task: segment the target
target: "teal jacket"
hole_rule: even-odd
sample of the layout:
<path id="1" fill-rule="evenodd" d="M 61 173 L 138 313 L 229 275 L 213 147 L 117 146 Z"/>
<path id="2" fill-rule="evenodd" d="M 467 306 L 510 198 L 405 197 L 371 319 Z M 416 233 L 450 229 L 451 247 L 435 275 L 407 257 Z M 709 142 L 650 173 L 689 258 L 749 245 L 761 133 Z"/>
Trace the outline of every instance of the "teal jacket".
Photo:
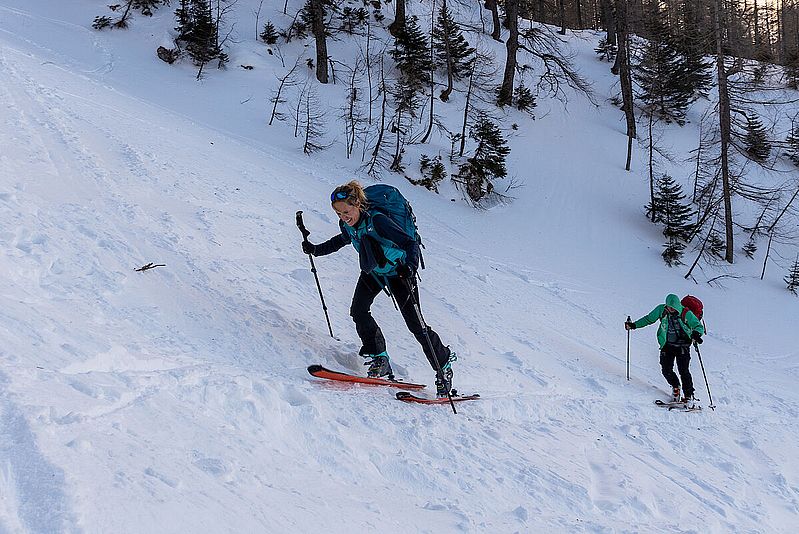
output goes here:
<path id="1" fill-rule="evenodd" d="M 657 306 L 648 314 L 634 322 L 635 329 L 651 325 L 660 319 L 660 325 L 657 332 L 657 338 L 661 350 L 666 343 L 668 324 L 668 320 L 666 316 L 665 307 L 667 305 L 676 310 L 680 316 L 679 324 L 690 339 L 692 332 L 697 332 L 701 335 L 704 335 L 704 327 L 692 311 L 687 310 L 683 319 L 682 317 L 683 307 L 678 296 L 674 294 L 669 294 L 666 298 L 665 303 Z"/>

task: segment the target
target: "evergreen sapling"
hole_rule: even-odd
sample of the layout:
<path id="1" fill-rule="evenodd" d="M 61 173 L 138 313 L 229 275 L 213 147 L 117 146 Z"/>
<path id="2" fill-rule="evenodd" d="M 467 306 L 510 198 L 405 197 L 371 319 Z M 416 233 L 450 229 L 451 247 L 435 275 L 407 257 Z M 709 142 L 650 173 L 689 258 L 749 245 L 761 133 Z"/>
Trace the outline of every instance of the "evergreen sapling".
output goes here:
<path id="1" fill-rule="evenodd" d="M 493 121 L 482 115 L 470 129 L 470 137 L 478 143 L 473 156 L 467 159 L 467 162 L 459 167 L 458 176 L 459 182 L 465 189 L 468 196 L 473 202 L 477 203 L 494 191 L 493 180 L 503 178 L 507 175 L 506 159 L 510 151 L 499 127 Z"/>
<path id="2" fill-rule="evenodd" d="M 799 257 L 798 255 L 790 270 L 788 274 L 784 279 L 787 285 L 788 290 L 795 295 L 798 295 L 797 290 L 799 290 Z"/>
<path id="3" fill-rule="evenodd" d="M 267 21 L 264 26 L 263 30 L 259 36 L 266 44 L 270 45 L 274 45 L 278 41 L 279 34 L 277 30 L 271 21 Z"/>
<path id="4" fill-rule="evenodd" d="M 747 116 L 747 121 L 746 132 L 744 140 L 746 154 L 753 160 L 759 162 L 764 162 L 769 156 L 771 151 L 771 147 L 766 130 L 761 121 L 758 117 L 751 117 Z"/>
<path id="5" fill-rule="evenodd" d="M 654 199 L 655 207 L 655 220 L 664 223 L 663 235 L 669 240 L 664 246 L 663 259 L 671 267 L 679 264 L 685 248 L 685 243 L 690 240 L 695 226 L 690 222 L 693 215 L 692 209 L 684 203 L 685 197 L 679 184 L 670 175 L 663 175 L 657 182 L 656 191 Z M 647 206 L 651 216 L 652 202 Z"/>
<path id="6" fill-rule="evenodd" d="M 786 140 L 788 148 L 788 152 L 787 154 L 790 160 L 799 167 L 799 121 L 796 121 L 794 127 L 789 135 Z"/>

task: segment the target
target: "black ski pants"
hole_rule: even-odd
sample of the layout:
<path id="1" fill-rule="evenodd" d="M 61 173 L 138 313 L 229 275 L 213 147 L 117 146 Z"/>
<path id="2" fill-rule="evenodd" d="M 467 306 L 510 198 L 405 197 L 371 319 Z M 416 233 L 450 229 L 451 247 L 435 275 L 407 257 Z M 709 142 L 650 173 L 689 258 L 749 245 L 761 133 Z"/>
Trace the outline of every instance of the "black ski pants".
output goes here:
<path id="1" fill-rule="evenodd" d="M 689 370 L 690 358 L 690 345 L 679 345 L 666 343 L 661 350 L 660 355 L 660 362 L 662 373 L 668 382 L 673 387 L 680 387 L 682 382 L 683 395 L 688 398 L 692 397 L 694 393 L 694 388 L 691 375 Z M 673 369 L 676 360 L 679 376 L 679 380 Z"/>
<path id="2" fill-rule="evenodd" d="M 448 360 L 450 355 L 450 349 L 443 345 L 437 333 L 428 326 L 427 331 L 434 353 L 430 351 L 424 331 L 424 327 L 415 309 L 408 285 L 413 288 L 413 298 L 418 303 L 418 288 L 415 280 L 404 280 L 397 276 L 386 278 L 388 287 L 398 306 L 408 329 L 415 337 L 420 344 L 432 368 L 436 369 L 434 357 L 442 367 Z M 381 330 L 371 314 L 370 308 L 375 298 L 382 290 L 381 284 L 371 275 L 362 272 L 357 282 L 350 310 L 350 314 L 355 324 L 357 332 L 362 343 L 360 354 L 378 354 L 386 350 L 385 340 Z"/>

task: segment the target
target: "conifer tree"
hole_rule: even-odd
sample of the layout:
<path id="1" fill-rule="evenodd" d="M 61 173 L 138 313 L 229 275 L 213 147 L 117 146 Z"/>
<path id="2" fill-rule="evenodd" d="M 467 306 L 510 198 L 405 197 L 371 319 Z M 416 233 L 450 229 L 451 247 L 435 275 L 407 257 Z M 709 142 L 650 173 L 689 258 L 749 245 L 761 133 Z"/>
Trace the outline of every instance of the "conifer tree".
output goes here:
<path id="1" fill-rule="evenodd" d="M 433 32 L 433 44 L 439 64 L 445 67 L 450 81 L 447 95 L 451 90 L 451 78 L 458 80 L 465 78 L 470 73 L 472 64 L 474 60 L 475 49 L 470 46 L 448 8 L 445 0 L 440 10 Z"/>
<path id="2" fill-rule="evenodd" d="M 799 121 L 794 126 L 791 132 L 786 140 L 788 147 L 788 157 L 799 167 Z"/>
<path id="3" fill-rule="evenodd" d="M 470 199 L 476 203 L 494 191 L 493 179 L 503 178 L 507 175 L 506 160 L 510 150 L 499 127 L 487 117 L 481 116 L 470 129 L 470 137 L 478 143 L 473 156 L 467 159 L 466 163 L 460 166 L 458 176 L 460 182 Z"/>
<path id="4" fill-rule="evenodd" d="M 225 55 L 216 43 L 217 27 L 212 17 L 208 0 L 191 0 L 190 14 L 191 20 L 190 33 L 185 36 L 186 49 L 195 64 L 200 67 L 196 78 L 200 79 L 204 65 L 215 58 L 224 59 Z"/>
<path id="5" fill-rule="evenodd" d="M 689 26 L 694 30 L 684 29 L 679 34 L 671 34 L 670 41 L 673 47 L 677 50 L 681 57 L 680 61 L 684 85 L 692 90 L 693 95 L 707 97 L 713 82 L 710 62 L 705 59 L 705 51 L 701 44 L 709 37 L 702 35 L 702 31 L 694 24 Z M 692 33 L 692 31 L 700 33 L 699 35 Z"/>
<path id="6" fill-rule="evenodd" d="M 746 134 L 744 139 L 746 154 L 753 160 L 759 162 L 765 161 L 768 157 L 771 151 L 771 147 L 766 130 L 762 123 L 758 117 L 751 117 L 747 116 Z"/>
<path id="7" fill-rule="evenodd" d="M 426 154 L 422 154 L 419 161 L 422 178 L 417 180 L 407 178 L 415 185 L 420 185 L 434 192 L 438 192 L 438 184 L 444 180 L 447 176 L 446 168 L 441 159 L 440 154 L 431 160 Z"/>
<path id="8" fill-rule="evenodd" d="M 514 105 L 518 110 L 526 112 L 532 115 L 533 110 L 537 105 L 535 97 L 530 89 L 522 83 L 514 89 Z"/>
<path id="9" fill-rule="evenodd" d="M 169 0 L 126 0 L 122 3 L 108 6 L 112 11 L 116 11 L 122 14 L 116 21 L 107 16 L 96 16 L 92 25 L 93 29 L 101 30 L 107 28 L 123 29 L 127 28 L 134 11 L 139 10 L 143 16 L 153 16 L 153 10 L 158 8 L 159 5 L 163 4 L 168 5 Z"/>
<path id="10" fill-rule="evenodd" d="M 799 255 L 793 264 L 788 274 L 784 279 L 787 285 L 787 289 L 795 295 L 797 295 L 797 290 L 799 290 Z"/>
<path id="11" fill-rule="evenodd" d="M 191 13 L 190 0 L 180 0 L 180 3 L 175 12 L 178 26 L 174 28 L 178 33 L 177 41 L 185 41 L 192 34 L 192 18 Z"/>
<path id="12" fill-rule="evenodd" d="M 680 185 L 670 176 L 664 174 L 659 181 L 658 186 L 658 195 L 662 208 L 662 219 L 665 226 L 663 232 L 664 237 L 673 238 L 686 241 L 690 239 L 694 229 L 694 225 L 690 221 L 693 215 L 693 211 L 688 205 L 684 203 L 685 196 Z"/>
<path id="13" fill-rule="evenodd" d="M 686 244 L 691 238 L 695 226 L 690 221 L 693 215 L 691 208 L 684 202 L 685 196 L 680 185 L 670 176 L 665 174 L 657 180 L 656 189 L 653 199 L 646 207 L 648 216 L 652 218 L 653 222 L 660 222 L 664 224 L 663 235 L 669 240 L 664 246 L 663 258 L 670 267 L 679 264 Z"/>
<path id="14" fill-rule="evenodd" d="M 593 50 L 600 56 L 600 60 L 609 62 L 614 61 L 617 52 L 617 48 L 616 44 L 609 41 L 607 37 L 604 37 L 600 39 L 597 47 Z"/>
<path id="15" fill-rule="evenodd" d="M 788 88 L 795 89 L 799 89 L 799 50 L 796 50 L 789 53 L 785 61 L 785 65 L 783 66 L 783 70 Z"/>
<path id="16" fill-rule="evenodd" d="M 430 71 L 432 67 L 430 49 L 426 35 L 419 26 L 416 17 L 411 17 L 406 20 L 405 28 L 396 38 L 394 48 L 389 51 L 403 79 L 403 84 L 415 91 L 420 91 L 428 85 Z"/>
<path id="17" fill-rule="evenodd" d="M 276 44 L 279 34 L 277 30 L 271 21 L 267 21 L 264 26 L 263 30 L 259 36 L 266 44 L 271 45 Z"/>
<path id="18" fill-rule="evenodd" d="M 667 122 L 676 122 L 681 125 L 685 123 L 685 114 L 689 105 L 694 99 L 694 89 L 687 84 L 685 68 L 681 56 L 671 42 L 668 30 L 663 23 L 656 19 L 651 23 L 651 35 L 640 60 L 633 70 L 633 75 L 641 88 L 639 98 L 644 102 L 648 112 L 653 113 Z"/>
<path id="19" fill-rule="evenodd" d="M 682 264 L 681 260 L 685 249 L 685 244 L 675 239 L 670 239 L 668 243 L 664 244 L 664 250 L 662 254 L 663 259 L 669 267 L 673 267 Z"/>

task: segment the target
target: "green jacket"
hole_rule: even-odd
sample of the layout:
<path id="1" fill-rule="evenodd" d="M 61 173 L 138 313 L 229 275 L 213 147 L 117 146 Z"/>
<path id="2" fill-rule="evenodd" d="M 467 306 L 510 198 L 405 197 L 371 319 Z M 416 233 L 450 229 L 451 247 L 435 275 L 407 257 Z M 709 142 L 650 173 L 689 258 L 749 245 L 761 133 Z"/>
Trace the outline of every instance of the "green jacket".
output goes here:
<path id="1" fill-rule="evenodd" d="M 674 294 L 670 294 L 666 297 L 665 304 L 661 304 L 655 307 L 650 313 L 639 319 L 634 324 L 636 329 L 650 325 L 660 320 L 660 324 L 657 334 L 657 339 L 661 350 L 666 343 L 668 324 L 668 320 L 666 316 L 665 307 L 667 305 L 676 310 L 680 316 L 679 324 L 690 339 L 692 332 L 697 332 L 702 336 L 704 333 L 704 327 L 691 310 L 687 310 L 683 321 L 682 316 L 683 307 L 678 296 Z"/>

